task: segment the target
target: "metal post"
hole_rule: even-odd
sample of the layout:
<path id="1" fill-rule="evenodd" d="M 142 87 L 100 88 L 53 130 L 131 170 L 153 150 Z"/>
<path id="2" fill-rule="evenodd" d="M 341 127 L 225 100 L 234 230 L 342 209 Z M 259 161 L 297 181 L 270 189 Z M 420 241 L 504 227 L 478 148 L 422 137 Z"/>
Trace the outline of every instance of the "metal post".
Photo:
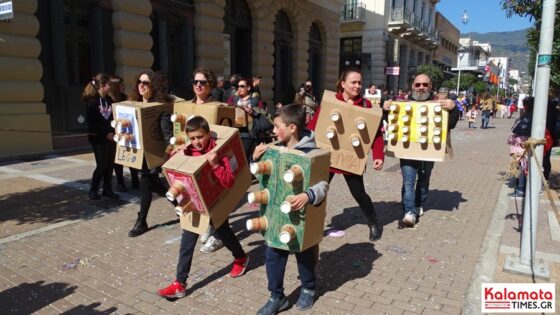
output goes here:
<path id="1" fill-rule="evenodd" d="M 461 70 L 461 66 L 459 64 L 458 69 L 458 79 L 456 91 L 456 94 L 458 97 L 460 88 Z"/>
<path id="2" fill-rule="evenodd" d="M 541 166 L 536 163 L 533 157 L 529 155 L 529 168 L 528 177 L 525 194 L 523 223 L 519 261 L 516 263 L 507 258 L 505 269 L 513 272 L 527 274 L 548 279 L 549 275 L 548 265 L 543 262 L 539 264 L 535 259 L 538 211 L 539 207 L 539 192 L 541 188 L 541 180 L 538 170 Z M 545 0 L 543 3 L 542 14 L 542 20 L 539 44 L 539 49 L 536 75 L 538 80 L 535 84 L 536 95 L 534 105 L 532 121 L 531 137 L 535 139 L 544 139 L 547 109 L 550 74 L 550 66 L 552 55 L 552 46 L 556 5 L 555 0 Z M 543 145 L 537 145 L 534 153 L 542 164 L 543 158 Z"/>

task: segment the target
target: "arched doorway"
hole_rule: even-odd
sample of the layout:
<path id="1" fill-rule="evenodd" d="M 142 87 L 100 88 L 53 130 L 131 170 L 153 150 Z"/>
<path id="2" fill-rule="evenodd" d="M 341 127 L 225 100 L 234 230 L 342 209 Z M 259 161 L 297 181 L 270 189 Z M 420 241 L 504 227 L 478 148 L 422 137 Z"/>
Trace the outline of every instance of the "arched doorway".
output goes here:
<path id="1" fill-rule="evenodd" d="M 309 56 L 308 63 L 308 77 L 313 84 L 313 92 L 316 97 L 321 97 L 320 93 L 322 90 L 322 68 L 322 54 L 321 54 L 323 45 L 319 28 L 317 23 L 312 23 L 309 33 L 309 48 L 308 52 Z"/>
<path id="2" fill-rule="evenodd" d="M 292 83 L 292 48 L 293 34 L 291 28 L 291 24 L 287 15 L 284 11 L 280 10 L 276 16 L 274 24 L 274 79 L 274 85 L 273 94 L 274 104 L 281 102 L 285 104 L 293 102 L 293 98 L 295 94 L 295 89 Z"/>
<path id="3" fill-rule="evenodd" d="M 153 40 L 153 45 L 151 50 L 154 57 L 154 62 L 151 68 L 155 71 L 163 71 L 168 75 L 169 85 L 169 92 L 180 97 L 188 99 L 194 97 L 190 80 L 194 65 L 194 8 L 192 1 L 184 0 L 179 1 L 165 0 L 151 0 L 153 10 L 150 17 L 152 21 L 152 26 L 151 36 Z"/>
<path id="4" fill-rule="evenodd" d="M 226 54 L 226 65 L 224 70 L 224 74 L 229 74 L 238 73 L 245 77 L 252 75 L 252 21 L 250 11 L 246 1 L 242 0 L 226 0 L 224 20 L 224 38 Z"/>
<path id="5" fill-rule="evenodd" d="M 39 58 L 44 70 L 41 82 L 44 88 L 44 102 L 51 120 L 51 127 L 53 131 L 53 145 L 55 149 L 71 146 L 86 144 L 88 139 L 80 132 L 87 131 L 85 107 L 81 101 L 80 96 L 85 86 L 95 74 L 102 72 L 113 74 L 115 69 L 113 40 L 112 9 L 109 2 L 98 0 L 54 0 L 52 1 L 37 1 L 37 10 L 35 14 L 41 26 L 37 37 L 41 44 L 41 52 Z"/>

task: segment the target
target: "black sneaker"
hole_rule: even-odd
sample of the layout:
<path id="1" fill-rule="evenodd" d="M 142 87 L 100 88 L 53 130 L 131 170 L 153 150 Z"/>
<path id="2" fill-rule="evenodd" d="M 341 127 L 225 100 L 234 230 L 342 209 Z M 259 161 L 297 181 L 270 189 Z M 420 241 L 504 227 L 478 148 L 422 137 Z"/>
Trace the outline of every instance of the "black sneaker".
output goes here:
<path id="1" fill-rule="evenodd" d="M 304 311 L 310 309 L 313 305 L 315 301 L 316 296 L 315 294 L 315 290 L 311 290 L 303 288 L 302 287 L 299 298 L 296 304 L 296 308 L 301 311 Z"/>
<path id="2" fill-rule="evenodd" d="M 128 236 L 131 237 L 136 237 L 143 234 L 148 231 L 148 226 L 146 222 L 142 220 L 137 220 L 133 228 L 129 231 Z"/>
<path id="3" fill-rule="evenodd" d="M 368 226 L 369 228 L 369 240 L 372 242 L 379 240 L 381 238 L 383 231 L 383 226 L 382 226 L 378 224 L 373 224 Z"/>
<path id="4" fill-rule="evenodd" d="M 104 190 L 102 194 L 102 195 L 107 197 L 111 199 L 119 199 L 119 195 L 115 193 L 111 190 Z"/>
<path id="5" fill-rule="evenodd" d="M 288 299 L 284 296 L 280 297 L 282 298 L 276 298 L 272 297 L 268 300 L 266 304 L 258 310 L 257 315 L 274 315 L 288 308 L 289 304 L 289 303 Z"/>
<path id="6" fill-rule="evenodd" d="M 101 198 L 98 193 L 97 191 L 91 190 L 90 190 L 88 195 L 90 199 L 94 200 L 98 200 L 101 199 Z"/>

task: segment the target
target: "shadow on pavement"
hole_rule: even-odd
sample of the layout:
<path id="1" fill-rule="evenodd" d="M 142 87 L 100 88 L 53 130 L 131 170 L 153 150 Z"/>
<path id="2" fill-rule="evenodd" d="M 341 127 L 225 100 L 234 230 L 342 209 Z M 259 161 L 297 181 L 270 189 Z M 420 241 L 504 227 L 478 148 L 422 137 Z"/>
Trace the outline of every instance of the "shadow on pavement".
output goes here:
<path id="1" fill-rule="evenodd" d="M 464 199 L 461 192 L 457 191 L 439 190 L 435 189 L 429 191 L 428 199 L 424 207 L 423 207 L 425 211 L 429 211 L 430 209 L 434 209 L 446 211 L 452 211 L 458 209 L 460 203 L 469 201 L 466 199 Z"/>
<path id="2" fill-rule="evenodd" d="M 118 309 L 116 307 L 112 307 L 102 311 L 94 310 L 102 304 L 98 302 L 97 302 L 86 306 L 82 305 L 77 306 L 63 313 L 60 314 L 63 315 L 79 315 L 83 314 L 100 315 L 106 315 L 115 313 Z"/>
<path id="3" fill-rule="evenodd" d="M 374 261 L 382 256 L 375 248 L 374 244 L 369 242 L 351 244 L 347 243 L 332 251 L 326 252 L 321 252 L 317 272 L 318 277 L 317 282 L 318 295 L 319 297 L 330 291 L 335 291 L 346 283 L 361 278 L 368 276 L 372 270 Z M 292 292 L 287 298 L 294 304 L 299 297 L 300 287 Z"/>
<path id="4" fill-rule="evenodd" d="M 325 237 L 327 234 L 329 229 L 345 230 L 355 225 L 360 224 L 366 225 L 367 221 L 360 208 L 361 207 L 352 207 L 350 208 L 344 208 L 342 212 L 333 216 L 330 221 L 326 226 L 325 231 Z M 387 225 L 400 219 L 402 210 L 399 202 L 374 202 L 374 208 L 377 214 L 377 217 L 380 225 Z"/>
<path id="5" fill-rule="evenodd" d="M 43 281 L 38 281 L 33 283 L 24 283 L 6 290 L 0 292 L 0 305 L 3 313 L 16 314 L 30 314 L 39 310 L 58 300 L 62 299 L 69 295 L 75 293 L 77 286 L 69 286 L 69 284 L 57 282 L 47 284 Z"/>
<path id="6" fill-rule="evenodd" d="M 88 199 L 88 192 L 78 188 L 84 185 L 89 185 L 89 181 L 75 181 L 60 185 L 55 185 L 27 190 L 23 192 L 17 192 L 0 195 L 0 223 L 8 221 L 13 221 L 18 225 L 29 223 L 55 223 L 68 220 L 83 219 L 91 219 L 99 217 L 104 214 L 117 211 L 120 207 L 128 203 L 126 200 L 114 200 L 104 197 L 96 201 Z M 9 185 L 9 181 L 5 183 Z"/>

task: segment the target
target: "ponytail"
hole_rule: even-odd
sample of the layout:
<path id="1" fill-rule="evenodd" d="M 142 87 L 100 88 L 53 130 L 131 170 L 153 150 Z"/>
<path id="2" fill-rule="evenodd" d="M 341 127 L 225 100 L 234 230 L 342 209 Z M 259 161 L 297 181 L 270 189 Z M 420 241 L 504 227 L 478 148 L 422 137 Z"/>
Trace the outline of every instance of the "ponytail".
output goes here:
<path id="1" fill-rule="evenodd" d="M 81 98 L 84 102 L 92 98 L 96 98 L 100 96 L 99 91 L 101 85 L 108 84 L 110 80 L 110 76 L 104 73 L 100 73 L 93 77 L 92 77 L 91 81 L 87 83 L 82 93 Z"/>

